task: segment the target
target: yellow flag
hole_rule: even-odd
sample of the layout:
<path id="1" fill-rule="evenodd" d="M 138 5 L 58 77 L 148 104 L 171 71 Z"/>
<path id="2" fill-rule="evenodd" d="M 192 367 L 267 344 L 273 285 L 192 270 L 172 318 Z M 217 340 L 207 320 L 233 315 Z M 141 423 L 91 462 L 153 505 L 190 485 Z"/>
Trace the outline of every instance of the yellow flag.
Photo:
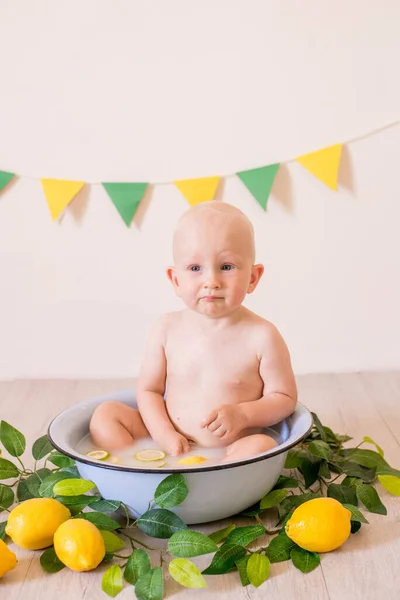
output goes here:
<path id="1" fill-rule="evenodd" d="M 189 203 L 192 206 L 205 201 L 213 200 L 220 178 L 219 176 L 212 177 L 193 179 L 174 181 L 176 186 Z"/>
<path id="2" fill-rule="evenodd" d="M 55 220 L 82 188 L 85 184 L 85 182 L 51 179 L 41 179 L 42 186 L 44 191 L 47 203 L 53 220 Z"/>
<path id="3" fill-rule="evenodd" d="M 337 191 L 337 180 L 342 148 L 342 144 L 337 144 L 296 158 L 297 161 L 312 174 L 333 190 Z"/>

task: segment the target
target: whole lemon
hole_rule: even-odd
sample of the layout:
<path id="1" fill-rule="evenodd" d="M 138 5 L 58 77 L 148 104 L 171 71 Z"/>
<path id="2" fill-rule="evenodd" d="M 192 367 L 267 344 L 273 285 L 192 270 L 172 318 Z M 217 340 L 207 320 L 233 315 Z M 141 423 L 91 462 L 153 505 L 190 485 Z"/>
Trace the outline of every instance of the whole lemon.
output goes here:
<path id="1" fill-rule="evenodd" d="M 313 552 L 329 552 L 341 546 L 349 537 L 351 530 L 351 512 L 335 499 L 327 497 L 313 499 L 306 502 L 296 508 L 286 525 L 286 535 L 299 546 L 304 549 Z"/>
<path id="2" fill-rule="evenodd" d="M 105 548 L 105 544 L 100 532 L 95 525 L 84 519 L 69 519 L 59 527 L 54 536 L 54 548 L 58 557 L 66 566 L 75 571 L 88 571 L 96 568 L 104 558 L 106 552 Z"/>
<path id="3" fill-rule="evenodd" d="M 32 498 L 21 503 L 14 508 L 10 513 L 5 531 L 10 536 L 14 543 L 23 548 L 33 550 L 49 547 L 53 544 L 53 536 L 59 525 L 71 517 L 70 510 L 57 500 L 50 498 Z"/>
<path id="4" fill-rule="evenodd" d="M 16 556 L 7 546 L 4 541 L 0 539 L 0 578 L 9 571 L 15 568 L 17 561 Z"/>

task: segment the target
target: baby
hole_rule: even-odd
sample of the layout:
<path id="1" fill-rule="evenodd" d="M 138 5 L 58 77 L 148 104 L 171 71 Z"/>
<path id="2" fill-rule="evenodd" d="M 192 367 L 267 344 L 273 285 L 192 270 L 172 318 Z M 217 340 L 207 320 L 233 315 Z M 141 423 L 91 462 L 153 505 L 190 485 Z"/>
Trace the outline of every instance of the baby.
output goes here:
<path id="1" fill-rule="evenodd" d="M 271 437 L 261 432 L 263 428 L 278 423 L 293 412 L 297 402 L 297 390 L 287 347 L 277 329 L 271 323 L 241 305 L 247 294 L 254 292 L 263 273 L 263 266 L 255 263 L 255 251 L 253 227 L 247 217 L 239 210 L 231 205 L 217 201 L 210 201 L 191 208 L 181 218 L 174 233 L 173 244 L 174 266 L 168 267 L 167 274 L 177 294 L 186 305 L 185 309 L 162 316 L 155 324 L 149 338 L 137 384 L 137 410 L 117 402 L 105 402 L 95 410 L 90 425 L 91 440 L 99 447 L 113 451 L 132 444 L 135 439 L 151 436 L 167 454 L 174 456 L 190 451 L 190 441 L 206 447 L 224 446 L 226 451 L 223 461 L 233 461 L 256 455 L 272 448 L 277 444 Z"/>

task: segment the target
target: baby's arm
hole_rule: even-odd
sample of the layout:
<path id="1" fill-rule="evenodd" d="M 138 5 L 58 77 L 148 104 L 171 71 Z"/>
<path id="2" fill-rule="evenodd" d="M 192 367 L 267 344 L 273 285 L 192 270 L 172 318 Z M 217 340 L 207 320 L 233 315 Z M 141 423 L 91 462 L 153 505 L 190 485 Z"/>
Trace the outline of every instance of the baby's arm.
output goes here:
<path id="1" fill-rule="evenodd" d="M 297 392 L 295 380 L 291 365 L 289 353 L 285 343 L 276 328 L 271 324 L 266 324 L 262 333 L 261 344 L 259 357 L 260 363 L 259 371 L 264 384 L 262 397 L 253 401 L 248 401 L 237 404 L 225 404 L 209 413 L 200 426 L 206 427 L 215 435 L 229 443 L 234 442 L 244 429 L 270 426 L 279 422 L 294 412 L 297 400 Z"/>
<path id="2" fill-rule="evenodd" d="M 166 377 L 166 359 L 164 350 L 168 321 L 168 317 L 164 315 L 155 325 L 150 335 L 139 375 L 137 389 L 137 401 L 140 414 L 152 438 L 169 454 L 175 456 L 190 450 L 189 442 L 184 436 L 176 431 L 167 414 L 164 398 Z"/>
<path id="3" fill-rule="evenodd" d="M 260 374 L 264 383 L 263 395 L 260 399 L 239 404 L 247 427 L 264 427 L 276 424 L 292 414 L 297 402 L 297 389 L 287 346 L 279 332 L 273 325 L 268 324 L 263 333 L 260 357 Z"/>

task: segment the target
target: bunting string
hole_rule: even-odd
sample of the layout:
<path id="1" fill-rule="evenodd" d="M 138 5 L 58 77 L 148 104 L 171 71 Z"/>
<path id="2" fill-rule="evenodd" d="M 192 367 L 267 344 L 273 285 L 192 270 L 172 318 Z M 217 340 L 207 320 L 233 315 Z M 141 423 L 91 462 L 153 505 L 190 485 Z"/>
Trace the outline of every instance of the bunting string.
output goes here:
<path id="1" fill-rule="evenodd" d="M 400 121 L 395 121 L 386 125 L 342 143 L 336 144 L 281 162 L 236 172 L 233 174 L 204 177 L 200 178 L 159 182 L 90 182 L 32 177 L 0 170 L 0 194 L 5 193 L 7 186 L 16 178 L 21 177 L 40 180 L 52 220 L 57 220 L 71 202 L 86 184 L 93 186 L 102 186 L 105 190 L 127 227 L 129 227 L 149 185 L 157 185 L 174 184 L 186 200 L 191 206 L 214 199 L 221 178 L 237 176 L 265 212 L 277 173 L 281 164 L 287 164 L 293 160 L 297 162 L 318 180 L 335 192 L 338 188 L 338 175 L 343 145 L 355 142 L 394 126 L 400 123 Z"/>

